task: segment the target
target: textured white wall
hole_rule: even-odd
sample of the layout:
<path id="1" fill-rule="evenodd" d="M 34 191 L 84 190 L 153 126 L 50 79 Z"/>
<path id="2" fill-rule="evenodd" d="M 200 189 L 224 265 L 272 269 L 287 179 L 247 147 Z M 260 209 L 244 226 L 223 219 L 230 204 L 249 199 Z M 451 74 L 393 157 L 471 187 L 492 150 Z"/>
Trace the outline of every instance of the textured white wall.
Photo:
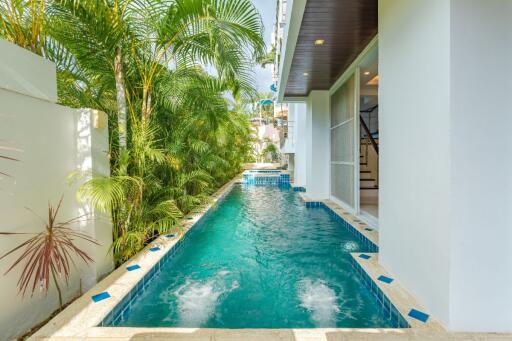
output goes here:
<path id="1" fill-rule="evenodd" d="M 449 272 L 450 232 L 449 228 L 450 178 L 449 132 L 450 126 L 449 98 L 450 94 L 450 0 L 380 0 L 379 5 L 379 82 L 380 156 L 379 223 L 380 237 L 380 262 L 433 314 L 445 323 L 449 321 Z"/>
<path id="2" fill-rule="evenodd" d="M 512 93 L 512 0 L 451 0 L 451 95 L 450 114 L 451 194 L 451 226 L 450 329 L 477 331 L 512 331 L 512 143 L 510 139 L 512 126 L 512 110 L 508 101 Z"/>
<path id="3" fill-rule="evenodd" d="M 381 182 L 379 215 L 381 261 L 420 302 L 450 330 L 467 331 L 512 331 L 512 230 L 512 149 L 510 141 L 512 113 L 506 101 L 512 92 L 512 3 L 508 0 L 431 0 L 380 0 L 379 25 Z"/>
<path id="4" fill-rule="evenodd" d="M 307 167 L 306 182 L 307 196 L 313 199 L 329 199 L 329 184 L 330 142 L 330 99 L 328 91 L 311 91 L 307 101 L 306 118 L 306 161 Z"/>
<path id="5" fill-rule="evenodd" d="M 79 204 L 76 199 L 76 184 L 70 185 L 66 178 L 74 171 L 94 172 L 105 175 L 109 173 L 109 164 L 107 156 L 108 144 L 108 136 L 105 117 L 103 117 L 103 128 L 94 129 L 91 123 L 100 114 L 88 109 L 77 110 L 60 106 L 44 100 L 3 89 L 0 83 L 0 145 L 8 145 L 22 151 L 1 152 L 17 158 L 21 162 L 0 161 L 0 171 L 10 174 L 14 178 L 0 177 L 0 230 L 18 232 L 39 232 L 43 227 L 40 219 L 24 207 L 29 208 L 42 218 L 46 219 L 48 201 L 57 204 L 60 197 L 64 194 L 64 202 L 59 215 L 59 220 L 64 221 L 91 212 L 90 219 L 74 226 L 96 238 L 103 245 L 95 246 L 87 244 L 79 244 L 95 259 L 95 264 L 86 268 L 81 261 L 77 261 L 79 267 L 73 271 L 69 287 L 64 290 L 65 301 L 79 293 L 80 281 L 84 291 L 91 287 L 97 279 L 110 271 L 113 265 L 112 260 L 107 251 L 111 243 L 111 226 L 108 218 L 94 213 L 89 207 Z M 3 274 L 16 257 L 16 255 L 0 261 L 0 301 L 5 309 L 0 309 L 0 340 L 12 338 L 45 319 L 58 307 L 58 298 L 55 290 L 51 290 L 46 298 L 37 289 L 33 297 L 18 295 L 16 285 L 20 268 L 4 276 Z M 9 60 L 3 60 L 4 56 L 17 52 L 18 48 L 11 45 L 1 44 L 0 49 L 0 65 L 24 73 L 19 69 L 20 65 L 8 65 Z M 27 238 L 23 236 L 4 237 L 0 237 L 0 254 L 3 254 Z M 28 57 L 22 67 L 34 69 L 47 63 L 36 56 L 30 63 Z M 47 80 L 40 79 L 35 72 L 31 77 L 36 77 L 34 84 L 43 84 Z"/>
<path id="6" fill-rule="evenodd" d="M 29 51 L 1 39 L 0 38 L 0 88 L 17 92 L 33 97 L 46 100 L 53 102 L 57 101 L 56 77 L 55 64 L 43 59 Z"/>

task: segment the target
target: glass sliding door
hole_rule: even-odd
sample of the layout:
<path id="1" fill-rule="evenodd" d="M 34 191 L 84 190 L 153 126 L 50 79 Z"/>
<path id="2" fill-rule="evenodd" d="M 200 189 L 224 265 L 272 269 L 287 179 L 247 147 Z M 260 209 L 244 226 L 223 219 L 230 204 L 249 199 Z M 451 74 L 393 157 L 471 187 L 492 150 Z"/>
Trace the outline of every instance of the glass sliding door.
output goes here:
<path id="1" fill-rule="evenodd" d="M 357 157 L 354 145 L 355 129 L 357 128 L 355 122 L 357 106 L 356 97 L 356 77 L 354 73 L 345 83 L 332 94 L 331 99 L 331 190 L 331 194 L 334 198 L 355 209 L 357 207 L 355 195 L 355 182 L 359 181 L 355 175 L 355 158 Z"/>

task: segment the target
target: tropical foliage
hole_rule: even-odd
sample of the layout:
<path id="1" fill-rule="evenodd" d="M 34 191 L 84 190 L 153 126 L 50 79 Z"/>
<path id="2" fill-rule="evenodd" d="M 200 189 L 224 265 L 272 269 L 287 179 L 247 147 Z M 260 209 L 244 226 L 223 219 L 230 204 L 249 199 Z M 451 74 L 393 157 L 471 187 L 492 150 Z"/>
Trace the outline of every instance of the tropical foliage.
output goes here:
<path id="1" fill-rule="evenodd" d="M 57 64 L 59 101 L 66 106 L 95 108 L 106 112 L 109 118 L 111 177 L 94 177 L 79 189 L 80 198 L 111 214 L 114 228 L 113 254 L 118 263 L 128 259 L 158 234 L 179 228 L 179 217 L 208 201 L 209 194 L 240 171 L 242 164 L 251 154 L 251 127 L 247 117 L 236 104 L 254 97 L 252 65 L 264 55 L 261 18 L 249 0 L 0 0 L 0 36 L 51 60 Z"/>
<path id="2" fill-rule="evenodd" d="M 279 150 L 275 144 L 271 143 L 270 143 L 262 150 L 261 155 L 264 161 L 268 158 L 270 162 L 277 162 L 279 159 Z"/>

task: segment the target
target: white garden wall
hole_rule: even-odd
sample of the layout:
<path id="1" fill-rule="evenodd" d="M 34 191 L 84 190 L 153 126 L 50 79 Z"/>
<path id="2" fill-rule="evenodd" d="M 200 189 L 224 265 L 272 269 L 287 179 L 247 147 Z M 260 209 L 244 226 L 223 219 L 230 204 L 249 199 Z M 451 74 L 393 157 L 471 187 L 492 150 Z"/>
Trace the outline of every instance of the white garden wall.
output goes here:
<path id="1" fill-rule="evenodd" d="M 88 207 L 77 202 L 76 195 L 77 183 L 68 184 L 68 176 L 79 169 L 87 173 L 93 172 L 105 175 L 109 173 L 107 121 L 103 113 L 88 109 L 70 109 L 50 102 L 57 97 L 54 70 L 50 63 L 16 46 L 0 40 L 0 145 L 16 148 L 20 151 L 0 151 L 21 161 L 15 162 L 0 159 L 0 171 L 9 174 L 12 178 L 1 176 L 0 183 L 0 231 L 17 232 L 39 232 L 44 227 L 41 218 L 46 220 L 48 201 L 56 205 L 62 195 L 65 200 L 59 216 L 61 222 L 89 212 L 89 218 L 74 227 L 98 239 L 102 246 L 81 245 L 95 260 L 95 264 L 86 268 L 81 261 L 77 261 L 78 269 L 74 270 L 64 296 L 66 301 L 78 294 L 81 286 L 84 292 L 114 267 L 108 251 L 111 241 L 111 227 L 108 217 L 98 215 Z M 4 308 L 0 309 L 0 340 L 13 338 L 46 318 L 58 307 L 58 298 L 55 290 L 51 290 L 47 297 L 37 290 L 31 298 L 30 293 L 23 298 L 18 294 L 16 286 L 21 267 L 4 276 L 3 274 L 17 256 L 10 256 L 0 262 L 0 301 Z M 23 236 L 6 237 L 2 236 L 0 240 L 0 254 L 3 254 L 27 238 Z"/>
<path id="2" fill-rule="evenodd" d="M 24 94 L 33 97 L 53 102 L 57 102 L 57 96 L 56 69 L 54 64 L 34 54 L 29 51 L 14 45 L 4 40 L 0 39 L 0 88 Z"/>

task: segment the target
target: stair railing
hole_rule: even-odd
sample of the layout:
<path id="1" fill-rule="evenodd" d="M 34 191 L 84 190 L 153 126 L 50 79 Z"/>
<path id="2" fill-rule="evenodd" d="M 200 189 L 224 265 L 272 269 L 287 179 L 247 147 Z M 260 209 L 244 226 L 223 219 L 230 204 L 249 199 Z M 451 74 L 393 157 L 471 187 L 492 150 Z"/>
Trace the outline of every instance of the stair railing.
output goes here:
<path id="1" fill-rule="evenodd" d="M 363 128 L 367 136 L 366 137 L 370 142 L 377 154 L 378 156 L 379 152 L 379 149 L 377 144 L 369 129 L 364 120 L 362 116 L 360 114 L 360 119 L 361 125 Z"/>
<path id="2" fill-rule="evenodd" d="M 379 155 L 379 147 L 369 128 L 361 114 L 366 113 L 370 114 L 378 108 L 378 105 L 368 109 L 360 111 L 360 115 L 359 115 L 361 126 L 365 134 L 361 136 L 361 141 L 360 145 L 364 148 L 364 158 L 367 165 L 369 160 L 368 154 L 369 146 L 371 145 L 375 151 L 378 159 Z M 378 187 L 379 169 L 379 164 L 377 160 L 375 179 L 375 186 Z M 371 125 L 371 118 L 369 121 Z"/>

